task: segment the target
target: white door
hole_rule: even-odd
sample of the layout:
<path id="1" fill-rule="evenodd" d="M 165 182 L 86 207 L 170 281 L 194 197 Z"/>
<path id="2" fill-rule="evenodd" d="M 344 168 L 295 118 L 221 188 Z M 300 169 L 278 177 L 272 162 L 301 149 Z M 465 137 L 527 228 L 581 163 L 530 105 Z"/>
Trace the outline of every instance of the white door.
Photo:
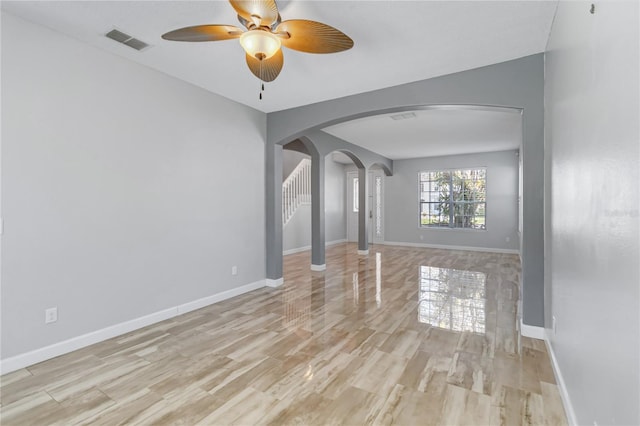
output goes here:
<path id="1" fill-rule="evenodd" d="M 369 243 L 382 243 L 384 240 L 383 217 L 384 212 L 383 206 L 384 197 L 383 184 L 384 180 L 382 171 L 369 172 L 368 180 L 369 210 L 367 216 L 369 220 L 368 228 L 369 232 L 368 239 Z M 358 198 L 358 172 L 347 172 L 347 239 L 351 242 L 358 242 L 358 212 L 360 208 Z"/>

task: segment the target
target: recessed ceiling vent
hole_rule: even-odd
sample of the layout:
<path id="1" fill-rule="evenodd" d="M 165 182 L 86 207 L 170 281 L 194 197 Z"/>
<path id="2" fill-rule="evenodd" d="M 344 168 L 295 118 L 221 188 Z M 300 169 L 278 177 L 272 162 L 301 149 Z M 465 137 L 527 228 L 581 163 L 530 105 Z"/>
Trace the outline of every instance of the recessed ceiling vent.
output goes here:
<path id="1" fill-rule="evenodd" d="M 116 29 L 114 29 L 104 35 L 107 37 L 118 42 L 128 46 L 134 49 L 140 51 L 150 46 L 146 43 Z"/>
<path id="2" fill-rule="evenodd" d="M 402 120 L 414 118 L 416 117 L 416 114 L 414 112 L 410 112 L 408 113 L 404 113 L 400 114 L 392 115 L 389 117 L 393 120 Z"/>

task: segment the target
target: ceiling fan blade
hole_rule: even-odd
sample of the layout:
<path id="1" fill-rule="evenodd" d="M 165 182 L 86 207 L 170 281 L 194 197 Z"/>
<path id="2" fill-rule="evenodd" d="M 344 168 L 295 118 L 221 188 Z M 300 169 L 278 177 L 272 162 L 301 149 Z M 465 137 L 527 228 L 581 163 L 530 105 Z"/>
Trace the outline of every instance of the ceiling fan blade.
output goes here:
<path id="1" fill-rule="evenodd" d="M 287 20 L 279 24 L 274 32 L 278 35 L 278 33 L 286 33 L 290 36 L 281 38 L 282 45 L 288 48 L 308 53 L 334 53 L 350 49 L 354 44 L 352 39 L 340 31 L 328 25 L 319 22 L 307 20 Z"/>
<path id="2" fill-rule="evenodd" d="M 248 54 L 246 56 L 247 65 L 253 74 L 261 80 L 265 82 L 270 82 L 276 79 L 282 69 L 284 60 L 282 50 L 280 49 L 271 57 L 261 61 L 254 57 Z"/>
<path id="3" fill-rule="evenodd" d="M 162 38 L 166 40 L 178 41 L 195 42 L 218 41 L 239 38 L 243 31 L 241 28 L 230 25 L 199 25 L 197 26 L 187 27 L 171 31 L 162 35 Z"/>
<path id="4" fill-rule="evenodd" d="M 258 26 L 265 26 L 269 27 L 279 19 L 279 12 L 275 0 L 228 0 L 240 17 L 242 17 L 245 21 L 254 23 Z M 253 18 L 258 17 L 260 22 L 258 22 Z"/>

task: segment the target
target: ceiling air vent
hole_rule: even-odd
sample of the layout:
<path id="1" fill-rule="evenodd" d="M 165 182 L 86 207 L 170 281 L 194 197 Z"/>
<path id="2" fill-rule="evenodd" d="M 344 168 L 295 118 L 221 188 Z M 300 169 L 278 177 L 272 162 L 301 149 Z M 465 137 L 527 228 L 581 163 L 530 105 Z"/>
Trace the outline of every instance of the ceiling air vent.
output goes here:
<path id="1" fill-rule="evenodd" d="M 402 120 L 414 118 L 416 117 L 416 114 L 414 112 L 410 112 L 408 113 L 404 113 L 400 114 L 392 115 L 389 117 L 393 120 Z"/>
<path id="2" fill-rule="evenodd" d="M 118 42 L 128 46 L 134 49 L 140 51 L 150 46 L 146 43 L 118 30 L 114 29 L 104 35 L 107 37 Z"/>

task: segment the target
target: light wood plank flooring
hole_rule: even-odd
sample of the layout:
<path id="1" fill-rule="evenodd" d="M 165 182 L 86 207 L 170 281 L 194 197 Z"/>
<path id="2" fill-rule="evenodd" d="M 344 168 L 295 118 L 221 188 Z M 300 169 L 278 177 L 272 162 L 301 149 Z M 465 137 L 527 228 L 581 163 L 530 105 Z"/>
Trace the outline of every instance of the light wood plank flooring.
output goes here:
<path id="1" fill-rule="evenodd" d="M 50 424 L 159 424 L 212 425 L 235 424 L 284 424 L 513 425 L 526 424 L 565 425 L 566 419 L 544 342 L 523 338 L 520 345 L 515 326 L 520 268 L 517 256 L 513 255 L 372 245 L 368 256 L 358 256 L 352 243 L 328 248 L 325 272 L 310 272 L 309 252 L 285 257 L 285 284 L 278 289 L 264 288 L 3 376 L 1 382 L 1 425 Z"/>

